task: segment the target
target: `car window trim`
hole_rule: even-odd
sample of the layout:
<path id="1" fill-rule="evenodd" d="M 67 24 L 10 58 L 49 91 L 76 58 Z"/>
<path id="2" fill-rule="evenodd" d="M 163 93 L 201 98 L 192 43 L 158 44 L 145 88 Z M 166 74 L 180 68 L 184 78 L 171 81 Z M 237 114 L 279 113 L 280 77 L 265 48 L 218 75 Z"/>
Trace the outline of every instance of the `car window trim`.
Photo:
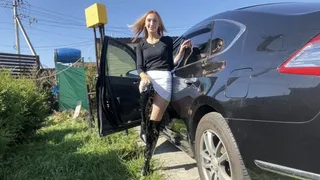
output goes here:
<path id="1" fill-rule="evenodd" d="M 182 69 L 195 64 L 197 63 L 201 63 L 202 62 L 207 61 L 208 58 L 211 58 L 220 55 L 230 49 L 235 43 L 242 35 L 245 31 L 246 30 L 246 26 L 243 24 L 239 22 L 227 19 L 216 19 L 212 20 L 204 22 L 205 23 L 211 22 L 213 24 L 213 28 L 211 34 L 211 36 L 214 30 L 214 26 L 215 22 L 219 21 L 223 21 L 227 22 L 232 23 L 240 27 L 240 29 L 238 33 L 231 43 L 230 42 L 229 46 L 222 51 L 218 53 L 211 55 L 210 54 L 205 58 L 201 60 L 188 64 L 182 67 L 176 68 L 175 71 L 178 70 Z M 211 47 L 211 41 L 210 43 L 210 49 Z"/>
<path id="2" fill-rule="evenodd" d="M 108 45 L 110 45 L 128 54 L 131 58 L 131 61 L 132 59 L 135 65 L 137 60 L 137 56 L 136 53 L 133 48 L 128 45 L 125 43 L 118 41 L 117 40 L 113 38 L 108 36 Z M 106 64 L 108 67 L 104 69 L 108 69 L 108 73 L 105 74 L 105 76 L 114 77 L 121 77 L 121 76 L 111 75 L 110 76 L 109 65 L 109 61 L 107 61 Z M 124 61 L 118 60 L 121 61 L 123 63 L 127 64 L 126 61 Z M 106 53 L 106 57 L 108 54 L 108 50 Z M 132 77 L 127 77 L 130 78 L 134 78 Z M 137 68 L 135 67 L 134 67 L 135 69 Z M 122 77 L 126 77 L 124 76 L 122 76 Z M 133 68 L 132 70 L 134 70 Z M 107 57 L 106 58 L 107 60 Z"/>
<path id="3" fill-rule="evenodd" d="M 230 49 L 235 43 L 242 35 L 245 31 L 246 30 L 246 26 L 243 24 L 236 21 L 225 19 L 218 19 L 214 20 L 215 22 L 220 21 L 224 21 L 235 25 L 239 27 L 240 29 L 238 33 L 229 45 L 222 51 L 215 54 L 211 54 L 211 56 L 209 53 L 209 58 L 211 58 L 219 55 L 222 54 Z"/>
<path id="4" fill-rule="evenodd" d="M 210 28 L 211 28 L 210 34 L 210 38 L 211 36 L 213 31 L 212 30 L 214 22 L 213 20 L 209 20 L 211 21 L 206 21 L 200 24 L 199 24 L 192 28 L 193 29 L 195 29 L 186 35 L 189 35 L 197 32 L 204 31 L 201 29 Z M 177 65 L 174 69 L 174 71 L 175 71 L 188 66 L 189 64 L 187 65 L 185 65 L 181 67 L 178 66 L 181 64 L 181 60 L 180 60 Z M 192 64 L 193 64 L 207 59 L 208 57 L 209 56 L 206 57 L 201 60 L 195 61 L 197 62 L 189 63 Z M 206 54 L 208 55 L 208 53 L 211 47 L 211 40 L 209 43 L 209 48 L 207 50 Z M 182 39 L 184 40 L 188 39 L 186 37 L 188 36 L 182 36 Z M 197 37 L 195 36 L 194 36 L 192 37 Z M 181 44 L 183 41 L 180 43 Z"/>
<path id="5" fill-rule="evenodd" d="M 187 36 L 183 35 L 183 39 L 185 40 L 186 38 L 184 37 L 188 37 L 188 35 L 192 34 L 196 32 L 198 32 L 205 28 L 211 28 L 210 35 L 211 38 L 213 30 L 214 24 L 214 20 L 210 20 L 208 21 L 204 21 L 203 23 L 199 24 L 198 24 L 192 28 L 194 30 L 187 34 L 186 34 Z M 207 43 L 209 43 L 209 48 L 207 50 L 206 55 L 208 55 L 204 58 L 195 62 L 185 65 L 181 67 L 177 67 L 181 64 L 181 60 L 178 64 L 176 68 L 175 67 L 173 72 L 189 66 L 189 65 L 193 65 L 193 64 L 207 60 L 209 51 L 211 48 L 211 41 Z M 193 37 L 195 37 L 194 35 Z"/>

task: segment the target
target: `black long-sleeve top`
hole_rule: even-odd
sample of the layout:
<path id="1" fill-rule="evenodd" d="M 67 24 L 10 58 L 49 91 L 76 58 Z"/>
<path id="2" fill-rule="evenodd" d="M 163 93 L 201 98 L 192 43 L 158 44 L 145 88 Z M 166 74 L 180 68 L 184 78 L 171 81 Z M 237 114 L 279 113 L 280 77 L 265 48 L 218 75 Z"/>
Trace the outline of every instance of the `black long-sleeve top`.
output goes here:
<path id="1" fill-rule="evenodd" d="M 145 72 L 149 70 L 160 70 L 171 71 L 173 68 L 173 41 L 171 37 L 167 36 L 162 36 L 158 42 L 154 44 L 149 43 L 144 39 L 141 40 L 137 48 L 137 62 L 136 64 L 138 73 Z"/>

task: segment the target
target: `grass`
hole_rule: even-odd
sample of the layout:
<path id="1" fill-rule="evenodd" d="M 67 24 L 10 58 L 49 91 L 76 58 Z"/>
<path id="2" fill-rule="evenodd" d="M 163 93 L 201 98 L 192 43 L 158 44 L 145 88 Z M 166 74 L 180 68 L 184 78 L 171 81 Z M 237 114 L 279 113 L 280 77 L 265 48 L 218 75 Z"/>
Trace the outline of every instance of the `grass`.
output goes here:
<path id="1" fill-rule="evenodd" d="M 181 134 L 185 134 L 186 136 L 187 132 L 187 127 L 185 123 L 181 120 L 179 120 L 181 119 L 177 120 L 173 123 L 171 128 L 172 128 L 173 131 Z"/>
<path id="2" fill-rule="evenodd" d="M 121 132 L 105 137 L 99 137 L 96 129 L 88 129 L 87 122 L 83 119 L 72 120 L 69 115 L 61 114 L 58 116 L 53 116 L 48 119 L 44 128 L 40 129 L 35 136 L 23 144 L 12 148 L 12 152 L 5 159 L 0 161 L 0 179 L 7 180 L 71 180 L 69 179 L 78 180 L 115 180 L 140 179 L 140 168 L 143 162 L 142 155 L 142 148 L 137 145 L 137 136 L 133 130 L 129 130 L 129 135 L 125 135 Z M 157 180 L 162 179 L 156 170 L 153 174 L 143 179 Z"/>

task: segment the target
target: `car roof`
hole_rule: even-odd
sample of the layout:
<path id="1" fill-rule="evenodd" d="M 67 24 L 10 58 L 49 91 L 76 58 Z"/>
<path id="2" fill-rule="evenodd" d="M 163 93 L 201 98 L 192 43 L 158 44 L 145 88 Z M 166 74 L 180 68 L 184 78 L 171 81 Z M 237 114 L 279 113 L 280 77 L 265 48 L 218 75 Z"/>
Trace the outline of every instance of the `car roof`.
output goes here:
<path id="1" fill-rule="evenodd" d="M 213 21 L 213 19 L 226 19 L 235 20 L 239 22 L 244 24 L 248 24 L 259 23 L 261 19 L 254 18 L 254 19 L 247 17 L 260 17 L 266 20 L 274 19 L 274 22 L 278 21 L 278 27 L 279 25 L 279 21 L 283 21 L 287 19 L 280 19 L 275 17 L 289 17 L 304 16 L 308 19 L 309 15 L 316 13 L 316 16 L 320 15 L 320 2 L 283 2 L 279 3 L 275 3 L 261 4 L 250 6 L 240 8 L 219 13 L 211 16 L 199 22 L 187 30 L 182 36 L 185 37 L 189 33 L 193 31 L 197 27 L 201 27 L 204 23 Z M 293 22 L 298 22 L 298 18 L 297 21 L 290 21 Z M 317 24 L 316 22 L 312 24 Z"/>
<path id="2" fill-rule="evenodd" d="M 235 9 L 235 11 L 239 11 L 256 12 L 272 14 L 283 15 L 302 15 L 320 11 L 320 3 L 316 2 L 284 2 L 280 3 L 272 3 L 256 5 L 241 8 Z"/>

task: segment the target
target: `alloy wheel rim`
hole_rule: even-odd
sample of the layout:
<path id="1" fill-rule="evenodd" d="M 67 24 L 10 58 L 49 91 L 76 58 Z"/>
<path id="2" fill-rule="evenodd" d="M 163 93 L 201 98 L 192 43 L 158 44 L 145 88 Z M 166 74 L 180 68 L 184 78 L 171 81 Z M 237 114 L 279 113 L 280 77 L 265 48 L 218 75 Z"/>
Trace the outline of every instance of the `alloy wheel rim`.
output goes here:
<path id="1" fill-rule="evenodd" d="M 206 180 L 232 180 L 232 173 L 229 157 L 228 155 L 224 144 L 220 137 L 213 131 L 211 130 L 207 130 L 202 134 L 200 142 L 200 158 L 201 170 L 202 170 Z"/>

